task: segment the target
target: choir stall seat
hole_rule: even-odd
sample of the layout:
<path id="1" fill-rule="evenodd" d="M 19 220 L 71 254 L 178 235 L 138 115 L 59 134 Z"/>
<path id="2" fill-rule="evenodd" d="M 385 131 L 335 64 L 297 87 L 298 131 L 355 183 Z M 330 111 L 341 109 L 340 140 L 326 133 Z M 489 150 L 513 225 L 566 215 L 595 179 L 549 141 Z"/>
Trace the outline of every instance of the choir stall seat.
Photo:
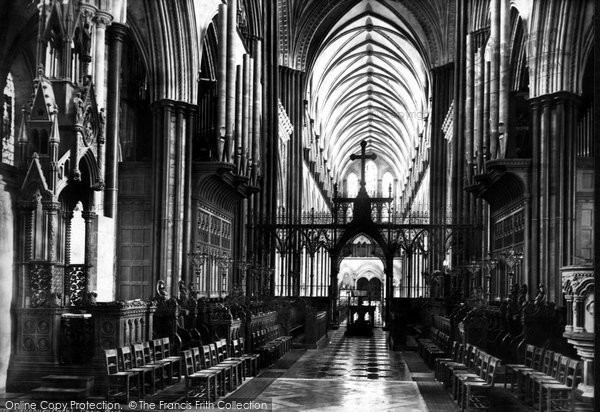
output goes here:
<path id="1" fill-rule="evenodd" d="M 106 400 L 110 402 L 111 398 L 124 397 L 127 404 L 130 400 L 131 392 L 135 392 L 137 394 L 138 402 L 141 398 L 140 381 L 140 377 L 137 372 L 120 370 L 119 365 L 118 354 L 116 349 L 108 349 L 104 351 L 105 355 L 106 377 L 107 388 L 106 391 Z"/>
<path id="2" fill-rule="evenodd" d="M 163 365 L 157 364 L 147 361 L 144 351 L 143 343 L 137 343 L 132 345 L 133 353 L 134 367 L 142 367 L 147 368 L 152 370 L 152 382 L 153 393 L 156 392 L 156 388 L 159 387 L 164 388 L 163 369 Z"/>
<path id="3" fill-rule="evenodd" d="M 154 394 L 155 392 L 154 377 L 153 368 L 144 366 L 140 367 L 136 367 L 133 359 L 133 355 L 129 346 L 124 346 L 117 349 L 120 363 L 124 371 L 129 372 L 133 372 L 139 374 L 139 379 L 140 389 L 143 396 L 148 393 Z M 146 380 L 147 376 L 149 380 Z"/>
<path id="4" fill-rule="evenodd" d="M 203 398 L 207 401 L 216 400 L 218 397 L 218 390 L 217 373 L 209 370 L 202 370 L 199 363 L 195 361 L 194 355 L 192 350 L 187 350 L 182 353 L 183 362 L 185 366 L 184 368 L 185 378 L 185 396 L 188 401 L 191 397 L 198 398 Z"/>

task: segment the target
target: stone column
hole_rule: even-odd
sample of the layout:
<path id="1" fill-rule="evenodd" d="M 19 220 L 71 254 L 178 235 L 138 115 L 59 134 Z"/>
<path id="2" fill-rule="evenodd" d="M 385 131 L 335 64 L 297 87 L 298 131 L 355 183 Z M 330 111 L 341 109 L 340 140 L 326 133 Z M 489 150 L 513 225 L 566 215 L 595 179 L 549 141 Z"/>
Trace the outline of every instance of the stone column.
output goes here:
<path id="1" fill-rule="evenodd" d="M 253 91 L 254 83 L 254 59 L 249 56 L 248 73 L 249 71 L 248 82 L 248 106 L 247 110 L 248 120 L 248 135 L 246 151 L 246 166 L 243 171 L 242 175 L 248 177 L 250 176 L 250 171 L 252 164 L 252 151 L 253 129 L 254 124 L 253 121 L 253 116 L 254 106 L 253 102 L 254 90 Z"/>
<path id="2" fill-rule="evenodd" d="M 237 173 L 241 175 L 242 168 L 241 164 L 243 148 L 242 147 L 243 104 L 243 71 L 242 66 L 238 65 L 236 67 L 236 99 L 235 128 L 234 132 L 235 136 L 235 162 Z"/>
<path id="3" fill-rule="evenodd" d="M 197 132 L 196 130 L 198 111 L 197 106 L 189 106 L 187 109 L 188 111 L 186 116 L 188 120 L 187 132 L 185 137 L 186 141 L 185 150 L 185 179 L 184 202 L 183 234 L 182 265 L 182 278 L 188 286 L 194 279 L 192 272 L 194 269 L 190 262 L 189 253 L 194 250 L 192 243 L 194 229 L 192 222 L 194 214 L 192 208 L 192 196 L 193 188 L 192 184 L 193 154 L 193 142 Z"/>
<path id="4" fill-rule="evenodd" d="M 235 92 L 236 70 L 236 56 L 235 51 L 236 37 L 238 36 L 237 27 L 237 0 L 230 0 L 228 4 L 227 23 L 227 49 L 226 92 L 226 105 L 225 128 L 225 142 L 227 147 L 226 162 L 232 162 L 234 147 L 233 137 L 235 118 Z"/>
<path id="5" fill-rule="evenodd" d="M 240 174 L 244 176 L 247 169 L 247 167 L 249 136 L 249 129 L 250 115 L 249 111 L 250 105 L 250 83 L 251 79 L 250 74 L 250 65 L 251 67 L 250 59 L 248 54 L 244 54 L 243 59 L 243 77 L 242 88 L 243 92 L 242 109 L 242 145 Z"/>
<path id="6" fill-rule="evenodd" d="M 228 48 L 227 33 L 228 33 L 227 26 L 228 22 L 227 15 L 227 5 L 219 4 L 218 21 L 218 46 L 219 51 L 218 55 L 217 96 L 217 125 L 216 129 L 217 149 L 217 158 L 212 160 L 224 161 L 224 150 L 226 125 L 227 83 L 227 52 Z"/>
<path id="7" fill-rule="evenodd" d="M 122 62 L 122 51 L 123 43 L 127 30 L 125 25 L 118 23 L 113 23 L 108 31 L 110 46 L 109 51 L 108 90 L 107 107 L 106 114 L 107 118 L 106 123 L 106 169 L 105 183 L 106 181 L 104 212 L 107 217 L 116 218 L 117 214 L 118 192 L 118 158 L 119 146 L 120 90 L 120 73 Z"/>
<path id="8" fill-rule="evenodd" d="M 55 263 L 57 256 L 57 247 L 58 235 L 57 231 L 58 221 L 58 212 L 60 209 L 60 203 L 55 201 L 44 201 L 43 206 L 47 219 L 47 247 L 46 260 L 51 263 Z"/>
<path id="9" fill-rule="evenodd" d="M 98 10 L 95 17 L 96 28 L 95 32 L 94 75 L 94 81 L 97 105 L 101 108 L 105 107 L 106 94 L 105 79 L 106 66 L 105 65 L 106 60 L 105 53 L 106 46 L 105 43 L 105 39 L 106 27 L 111 23 L 112 17 L 110 14 L 104 11 Z"/>
<path id="10" fill-rule="evenodd" d="M 511 51 L 510 44 L 511 29 L 510 24 L 510 0 L 499 0 L 499 24 L 500 22 L 499 35 L 500 39 L 499 46 L 499 85 L 498 108 L 498 115 L 499 123 L 504 131 L 499 137 L 500 148 L 499 149 L 499 157 L 504 159 L 506 152 L 506 148 L 508 137 L 509 113 L 509 99 L 511 71 L 510 62 L 510 55 Z"/>
<path id="11" fill-rule="evenodd" d="M 500 65 L 499 67 L 500 53 L 499 46 L 500 40 L 500 27 L 499 4 L 500 0 L 490 0 L 490 37 L 488 41 L 491 51 L 490 74 L 490 116 L 489 120 L 490 124 L 490 155 L 491 159 L 497 159 L 499 150 L 499 133 L 498 129 L 499 117 L 499 75 Z"/>
<path id="12" fill-rule="evenodd" d="M 174 179 L 173 196 L 173 204 L 172 255 L 173 256 L 172 271 L 171 296 L 178 296 L 179 291 L 178 286 L 178 282 L 181 277 L 182 271 L 182 261 L 184 257 L 182 256 L 183 226 L 185 200 L 184 195 L 185 191 L 186 173 L 186 168 L 185 161 L 186 157 L 187 121 L 186 116 L 187 108 L 186 104 L 180 103 L 175 105 L 176 126 L 175 130 L 174 167 L 173 174 Z"/>
<path id="13" fill-rule="evenodd" d="M 84 293 L 84 300 L 87 298 L 85 293 L 96 291 L 97 287 L 97 261 L 98 239 L 97 235 L 98 227 L 98 217 L 96 213 L 88 210 L 83 210 L 82 215 L 85 222 L 85 257 L 84 261 L 87 273 L 87 289 Z"/>
<path id="14" fill-rule="evenodd" d="M 565 295 L 566 307 L 566 316 L 567 316 L 565 328 L 565 332 L 572 332 L 573 330 L 573 314 L 574 308 L 573 299 L 573 295 L 567 294 L 569 295 Z"/>
<path id="15" fill-rule="evenodd" d="M 472 45 L 473 41 L 473 36 L 470 32 L 466 37 L 466 83 L 465 87 L 466 91 L 465 102 L 465 138 L 464 155 L 466 162 L 466 168 L 467 184 L 472 184 L 472 167 L 471 167 L 473 148 L 473 137 L 474 133 L 473 129 L 474 125 L 474 74 L 473 49 Z"/>
<path id="16" fill-rule="evenodd" d="M 73 211 L 66 211 L 63 213 L 63 217 L 65 224 L 65 229 L 64 234 L 65 238 L 64 245 L 65 243 L 64 252 L 64 258 L 65 266 L 71 265 L 71 249 L 72 229 L 72 225 Z"/>
<path id="17" fill-rule="evenodd" d="M 339 318 L 337 302 L 338 288 L 338 274 L 339 270 L 338 257 L 337 255 L 332 255 L 331 258 L 330 286 L 330 293 L 329 300 L 330 298 L 331 318 L 331 327 L 336 329 L 339 325 Z"/>
<path id="18" fill-rule="evenodd" d="M 260 138 L 261 134 L 262 96 L 261 84 L 262 68 L 262 44 L 260 40 L 256 40 L 254 61 L 253 100 L 254 107 L 252 112 L 253 118 L 253 125 L 252 129 L 253 133 L 252 140 L 250 157 L 252 162 L 252 169 L 250 173 L 251 179 L 251 184 L 256 185 L 257 170 L 260 159 L 259 157 L 261 140 Z"/>
<path id="19" fill-rule="evenodd" d="M 386 256 L 385 271 L 385 281 L 386 301 L 384 325 L 385 329 L 390 330 L 391 326 L 391 304 L 393 297 L 393 255 L 389 255 L 391 256 Z"/>

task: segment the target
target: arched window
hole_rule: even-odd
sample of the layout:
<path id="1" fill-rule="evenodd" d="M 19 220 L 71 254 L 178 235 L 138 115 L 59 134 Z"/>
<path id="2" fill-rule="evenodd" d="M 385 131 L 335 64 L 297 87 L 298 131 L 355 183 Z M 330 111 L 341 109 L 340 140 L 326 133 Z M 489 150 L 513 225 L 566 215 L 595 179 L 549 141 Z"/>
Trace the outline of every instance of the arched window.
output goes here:
<path id="1" fill-rule="evenodd" d="M 377 165 L 372 160 L 366 164 L 365 173 L 365 181 L 367 193 L 371 196 L 377 196 L 377 180 L 378 176 L 377 169 Z"/>
<path id="2" fill-rule="evenodd" d="M 350 173 L 347 178 L 347 196 L 350 197 L 356 197 L 358 193 L 359 187 L 359 183 L 357 175 L 354 173 Z"/>
<path id="3" fill-rule="evenodd" d="M 394 182 L 394 178 L 392 174 L 390 172 L 386 172 L 383 176 L 382 181 L 382 196 L 385 196 L 384 197 L 389 195 L 390 188 L 391 186 L 392 197 L 395 192 Z"/>
<path id="4" fill-rule="evenodd" d="M 6 80 L 6 85 L 3 92 L 3 100 L 2 121 L 0 133 L 2 140 L 1 145 L 2 153 L 1 162 L 12 165 L 14 164 L 14 153 L 15 131 L 15 106 L 14 102 L 15 98 L 15 90 L 12 75 L 9 73 Z"/>

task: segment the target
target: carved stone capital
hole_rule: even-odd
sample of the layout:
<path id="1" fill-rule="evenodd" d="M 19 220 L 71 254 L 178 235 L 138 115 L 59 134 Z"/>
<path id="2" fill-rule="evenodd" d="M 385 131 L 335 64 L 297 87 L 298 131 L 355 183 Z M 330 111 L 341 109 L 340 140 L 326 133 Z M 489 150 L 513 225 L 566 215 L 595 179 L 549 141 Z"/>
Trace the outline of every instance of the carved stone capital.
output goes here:
<path id="1" fill-rule="evenodd" d="M 111 24 L 113 18 L 112 15 L 105 11 L 99 10 L 96 13 L 94 20 L 96 24 L 96 27 L 101 29 L 105 28 Z"/>
<path id="2" fill-rule="evenodd" d="M 594 282 L 594 271 L 592 266 L 569 266 L 561 268 L 562 278 L 562 293 L 568 296 L 572 296 L 576 301 L 578 297 L 582 298 L 593 288 Z"/>
<path id="3" fill-rule="evenodd" d="M 43 209 L 51 213 L 60 211 L 60 206 L 61 206 L 60 202 L 54 201 L 55 200 L 51 200 L 49 201 L 42 201 Z"/>
<path id="4" fill-rule="evenodd" d="M 82 211 L 82 218 L 86 221 L 92 221 L 97 218 L 97 214 L 95 212 L 87 210 L 83 210 L 85 211 Z"/>

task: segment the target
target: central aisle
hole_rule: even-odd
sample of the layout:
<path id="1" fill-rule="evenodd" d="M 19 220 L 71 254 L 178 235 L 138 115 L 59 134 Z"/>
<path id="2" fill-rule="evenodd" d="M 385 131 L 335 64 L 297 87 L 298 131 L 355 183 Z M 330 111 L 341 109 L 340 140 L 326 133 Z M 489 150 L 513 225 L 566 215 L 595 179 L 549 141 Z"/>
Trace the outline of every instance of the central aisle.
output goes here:
<path id="1" fill-rule="evenodd" d="M 428 410 L 416 382 L 411 381 L 411 375 L 402 357 L 402 353 L 388 350 L 385 332 L 376 328 L 372 338 L 344 337 L 345 327 L 341 327 L 336 331 L 330 331 L 330 342 L 325 348 L 306 351 L 289 369 L 285 369 L 285 362 L 277 364 L 272 368 L 261 373 L 254 384 L 243 387 L 227 399 L 231 400 L 265 402 L 272 405 L 274 411 L 422 411 Z"/>

